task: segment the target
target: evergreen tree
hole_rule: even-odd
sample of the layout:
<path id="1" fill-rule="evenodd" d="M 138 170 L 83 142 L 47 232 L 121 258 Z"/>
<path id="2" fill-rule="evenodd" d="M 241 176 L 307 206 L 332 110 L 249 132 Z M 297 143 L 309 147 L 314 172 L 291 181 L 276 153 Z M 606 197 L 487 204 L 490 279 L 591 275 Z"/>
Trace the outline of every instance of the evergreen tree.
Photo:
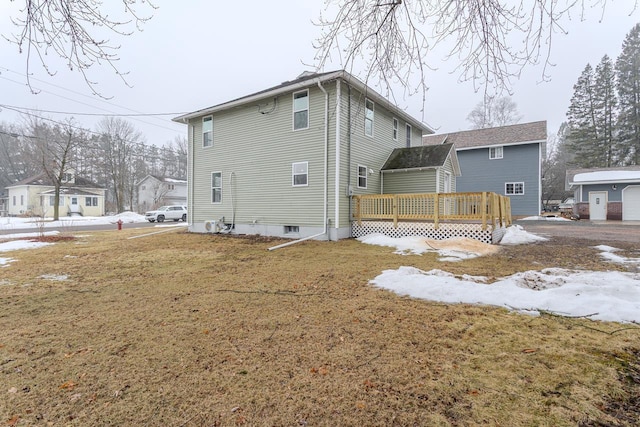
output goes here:
<path id="1" fill-rule="evenodd" d="M 598 145 L 602 157 L 601 162 L 604 167 L 609 167 L 619 165 L 619 157 L 616 146 L 615 133 L 617 109 L 617 101 L 615 89 L 615 76 L 613 64 L 609 56 L 606 54 L 596 68 L 595 73 L 594 100 L 594 108 L 595 124 L 598 131 Z"/>
<path id="2" fill-rule="evenodd" d="M 598 164 L 598 151 L 597 142 L 599 138 L 595 120 L 595 102 L 593 93 L 595 84 L 594 71 L 591 65 L 587 64 L 573 88 L 574 93 L 571 99 L 569 109 L 567 114 L 569 129 L 567 137 L 567 142 L 569 150 L 574 154 L 574 159 L 577 164 L 583 167 L 590 167 L 601 166 Z"/>
<path id="3" fill-rule="evenodd" d="M 619 115 L 617 120 L 619 132 L 618 137 L 622 164 L 629 165 L 640 165 L 640 24 L 637 24 L 627 35 L 622 46 L 622 51 L 616 62 L 617 90 L 619 102 Z"/>

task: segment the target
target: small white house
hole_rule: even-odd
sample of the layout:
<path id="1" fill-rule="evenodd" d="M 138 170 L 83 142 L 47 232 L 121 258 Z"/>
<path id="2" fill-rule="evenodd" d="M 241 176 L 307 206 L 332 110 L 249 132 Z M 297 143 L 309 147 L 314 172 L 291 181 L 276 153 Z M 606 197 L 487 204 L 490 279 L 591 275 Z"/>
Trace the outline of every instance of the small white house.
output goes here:
<path id="1" fill-rule="evenodd" d="M 53 217 L 55 202 L 55 187 L 52 181 L 45 173 L 28 178 L 6 188 L 7 192 L 7 212 L 9 216 L 30 216 Z M 59 216 L 66 216 L 77 215 L 84 216 L 103 216 L 105 212 L 105 196 L 106 190 L 91 182 L 70 172 L 60 187 L 59 198 Z"/>
<path id="2" fill-rule="evenodd" d="M 187 205 L 187 180 L 177 178 L 148 175 L 137 184 L 137 206 L 140 213 L 151 210 L 163 205 Z"/>

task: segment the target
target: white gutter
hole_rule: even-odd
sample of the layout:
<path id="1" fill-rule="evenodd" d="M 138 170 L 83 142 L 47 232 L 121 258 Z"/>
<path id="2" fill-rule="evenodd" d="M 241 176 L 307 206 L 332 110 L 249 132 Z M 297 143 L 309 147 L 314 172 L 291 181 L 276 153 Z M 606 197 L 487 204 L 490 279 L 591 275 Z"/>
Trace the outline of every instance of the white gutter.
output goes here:
<path id="1" fill-rule="evenodd" d="M 325 115 L 324 119 L 325 123 L 324 137 L 325 141 L 324 148 L 324 182 L 323 219 L 324 223 L 323 232 L 279 245 L 268 248 L 269 252 L 270 251 L 285 247 L 328 234 L 327 233 L 328 229 L 328 150 L 329 141 L 328 128 L 329 106 L 329 95 L 322 85 L 320 80 L 318 80 L 317 84 L 320 89 L 325 95 Z"/>
<path id="2" fill-rule="evenodd" d="M 335 159 L 335 186 L 334 193 L 335 201 L 334 226 L 336 230 L 336 241 L 338 238 L 338 232 L 340 224 L 340 183 L 341 161 L 340 153 L 341 135 L 341 80 L 337 78 L 336 83 L 336 133 L 335 142 L 336 146 Z"/>

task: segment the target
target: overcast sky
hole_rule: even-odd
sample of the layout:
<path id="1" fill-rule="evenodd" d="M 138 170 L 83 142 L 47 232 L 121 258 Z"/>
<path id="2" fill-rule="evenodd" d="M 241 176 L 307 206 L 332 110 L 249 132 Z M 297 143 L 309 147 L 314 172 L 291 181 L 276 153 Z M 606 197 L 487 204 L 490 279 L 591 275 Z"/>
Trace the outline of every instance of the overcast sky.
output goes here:
<path id="1" fill-rule="evenodd" d="M 321 32 L 314 24 L 324 7 L 322 0 L 220 2 L 195 0 L 183 1 L 155 0 L 158 10 L 141 9 L 142 13 L 153 14 L 153 18 L 143 26 L 143 31 L 128 37 L 110 37 L 115 44 L 120 44 L 118 68 L 129 73 L 126 79 L 133 88 L 126 87 L 110 68 L 91 69 L 91 78 L 98 82 L 101 93 L 114 98 L 105 101 L 91 94 L 79 73 L 69 71 L 52 54 L 46 57 L 56 75 L 50 77 L 36 61 L 32 61 L 33 86 L 42 91 L 33 95 L 25 85 L 26 57 L 4 39 L 0 39 L 0 104 L 51 111 L 99 114 L 94 116 L 73 115 L 77 122 L 94 130 L 100 114 L 173 113 L 162 117 L 133 117 L 127 118 L 145 137 L 148 143 L 160 145 L 186 134 L 186 127 L 169 121 L 176 115 L 218 104 L 291 80 L 311 67 L 315 52 L 312 44 Z M 601 10 L 588 10 L 584 22 L 577 16 L 565 25 L 569 35 L 557 37 L 553 40 L 551 62 L 556 65 L 548 70 L 552 81 L 541 83 L 542 67 L 530 67 L 512 85 L 513 97 L 523 117 L 520 123 L 547 119 L 549 133 L 555 133 L 564 120 L 575 82 L 588 62 L 595 67 L 606 53 L 615 61 L 627 32 L 640 20 L 640 10 L 631 15 L 632 0 L 608 0 L 605 18 L 599 23 Z M 475 92 L 472 83 L 459 83 L 457 74 L 451 73 L 457 64 L 454 60 L 444 61 L 438 56 L 431 56 L 428 64 L 438 69 L 427 74 L 428 94 L 424 106 L 421 95 L 399 100 L 400 106 L 441 133 L 469 129 L 468 114 L 483 97 Z M 23 2 L 0 1 L 0 34 L 15 33 L 9 18 Z M 0 122 L 10 123 L 20 120 L 19 115 L 7 108 L 0 107 Z M 58 121 L 74 114 L 38 113 Z M 117 1 L 107 2 L 117 14 L 122 7 Z M 324 71 L 339 69 L 341 64 L 333 64 Z"/>

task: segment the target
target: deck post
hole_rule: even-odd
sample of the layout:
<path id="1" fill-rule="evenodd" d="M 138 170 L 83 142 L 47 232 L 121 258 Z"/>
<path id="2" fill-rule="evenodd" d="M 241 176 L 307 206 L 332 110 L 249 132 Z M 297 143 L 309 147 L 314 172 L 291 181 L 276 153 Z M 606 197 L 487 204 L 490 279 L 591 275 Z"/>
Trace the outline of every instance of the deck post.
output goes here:
<path id="1" fill-rule="evenodd" d="M 434 199 L 434 226 L 435 230 L 438 230 L 439 226 L 439 193 L 436 193 Z"/>
<path id="2" fill-rule="evenodd" d="M 359 226 L 361 226 L 361 222 L 360 205 L 360 196 L 353 196 L 355 201 L 354 214 L 354 215 L 357 220 Z"/>
<path id="3" fill-rule="evenodd" d="M 481 204 L 482 208 L 482 212 L 481 216 L 482 222 L 482 229 L 484 232 L 487 228 L 487 194 L 486 192 L 482 192 Z"/>
<path id="4" fill-rule="evenodd" d="M 393 198 L 393 207 L 392 205 L 393 216 L 394 228 L 397 228 L 398 218 L 398 196 L 396 193 Z"/>

